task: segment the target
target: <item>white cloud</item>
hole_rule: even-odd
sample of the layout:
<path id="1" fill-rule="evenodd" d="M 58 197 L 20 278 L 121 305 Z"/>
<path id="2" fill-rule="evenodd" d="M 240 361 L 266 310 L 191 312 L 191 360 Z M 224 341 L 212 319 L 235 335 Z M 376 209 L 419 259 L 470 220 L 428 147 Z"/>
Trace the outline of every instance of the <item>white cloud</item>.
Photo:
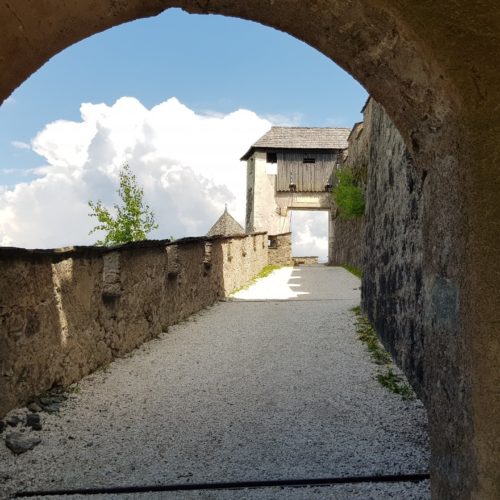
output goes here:
<path id="1" fill-rule="evenodd" d="M 14 140 L 15 141 L 11 141 L 11 145 L 15 148 L 17 149 L 21 149 L 30 150 L 31 148 L 30 144 L 27 143 L 22 141 L 18 141 Z"/>
<path id="2" fill-rule="evenodd" d="M 300 126 L 304 116 L 300 113 L 295 113 L 291 115 L 277 114 L 268 114 L 263 117 L 268 120 L 274 126 L 284 126 L 293 127 Z"/>
<path id="3" fill-rule="evenodd" d="M 88 216 L 87 201 L 100 199 L 110 207 L 116 202 L 119 167 L 128 161 L 144 190 L 146 200 L 155 214 L 160 227 L 151 237 L 162 238 L 204 234 L 220 215 L 226 202 L 237 220 L 244 221 L 246 175 L 245 164 L 238 160 L 252 143 L 269 129 L 270 122 L 247 110 L 239 110 L 226 115 L 198 115 L 173 97 L 148 110 L 137 99 L 124 97 L 111 106 L 103 104 L 82 104 L 80 122 L 60 120 L 49 124 L 32 140 L 32 149 L 46 159 L 46 165 L 37 169 L 38 179 L 0 190 L 0 244 L 28 247 L 51 247 L 94 243 L 97 235 L 87 236 L 95 221 Z"/>
<path id="4" fill-rule="evenodd" d="M 0 245 L 43 248 L 94 243 L 100 235 L 88 235 L 96 221 L 88 216 L 88 201 L 100 199 L 110 208 L 117 201 L 118 173 L 123 162 L 128 162 L 144 189 L 145 199 L 155 214 L 159 227 L 150 237 L 161 238 L 203 235 L 220 215 L 227 201 L 230 212 L 244 224 L 246 180 L 246 165 L 238 160 L 257 139 L 269 129 L 273 122 L 250 111 L 241 109 L 225 115 L 219 113 L 197 114 L 173 97 L 148 110 L 136 98 L 124 97 L 111 106 L 85 103 L 81 105 L 81 122 L 59 120 L 48 124 L 31 142 L 31 148 L 46 160 L 46 164 L 34 170 L 38 178 L 30 182 L 19 183 L 13 187 L 0 186 Z M 326 235 L 317 235 L 313 220 L 297 212 L 293 217 L 300 221 L 295 238 L 296 253 L 318 255 L 326 253 Z"/>
<path id="5" fill-rule="evenodd" d="M 291 220 L 292 242 L 292 250 L 294 256 L 318 256 L 321 262 L 326 262 L 328 255 L 328 211 L 293 211 Z"/>

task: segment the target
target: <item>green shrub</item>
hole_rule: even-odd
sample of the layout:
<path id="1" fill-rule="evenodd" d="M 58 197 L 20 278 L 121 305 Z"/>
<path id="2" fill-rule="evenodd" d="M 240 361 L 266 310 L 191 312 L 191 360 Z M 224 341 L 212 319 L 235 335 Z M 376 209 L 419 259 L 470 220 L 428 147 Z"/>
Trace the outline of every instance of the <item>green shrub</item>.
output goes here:
<path id="1" fill-rule="evenodd" d="M 337 179 L 337 183 L 333 189 L 333 198 L 338 208 L 341 217 L 347 219 L 363 216 L 365 207 L 364 196 L 362 189 L 356 184 L 352 170 L 349 167 L 341 170 L 337 171 L 336 175 Z"/>

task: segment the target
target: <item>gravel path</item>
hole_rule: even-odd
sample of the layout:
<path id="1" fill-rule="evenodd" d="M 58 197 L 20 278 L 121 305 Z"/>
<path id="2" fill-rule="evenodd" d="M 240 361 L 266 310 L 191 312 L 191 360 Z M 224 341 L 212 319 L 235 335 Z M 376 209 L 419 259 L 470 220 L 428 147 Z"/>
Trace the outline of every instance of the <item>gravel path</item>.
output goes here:
<path id="1" fill-rule="evenodd" d="M 359 303 L 359 280 L 342 269 L 321 266 L 283 269 L 236 296 L 236 300 L 221 303 L 199 313 L 124 358 L 114 362 L 107 371 L 90 375 L 79 384 L 79 392 L 71 395 L 58 414 L 45 415 L 40 445 L 26 453 L 15 457 L 2 443 L 0 447 L 0 481 L 4 481 L 3 497 L 16 491 L 186 483 L 328 477 L 427 472 L 428 448 L 425 411 L 420 401 L 406 402 L 374 382 L 375 366 L 356 337 L 351 308 Z M 344 499 L 429 498 L 428 482 L 417 483 L 342 485 L 331 487 L 291 488 L 122 495 L 101 495 L 84 498 L 261 499 L 305 499 L 328 498 Z"/>

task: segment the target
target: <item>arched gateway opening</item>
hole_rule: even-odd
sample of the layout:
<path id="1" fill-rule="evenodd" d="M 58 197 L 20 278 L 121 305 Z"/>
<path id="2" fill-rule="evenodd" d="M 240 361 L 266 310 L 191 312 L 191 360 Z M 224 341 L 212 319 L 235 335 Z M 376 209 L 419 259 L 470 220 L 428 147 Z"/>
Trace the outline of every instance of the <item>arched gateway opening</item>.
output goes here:
<path id="1" fill-rule="evenodd" d="M 421 298 L 422 330 L 413 341 L 424 349 L 422 367 L 416 375 L 411 368 L 415 345 L 399 345 L 396 338 L 392 349 L 408 361 L 404 365 L 429 410 L 432 446 L 432 487 L 435 498 L 496 498 L 500 487 L 498 460 L 500 432 L 498 311 L 500 306 L 498 250 L 500 246 L 500 206 L 497 201 L 500 190 L 499 147 L 500 119 L 495 112 L 500 97 L 494 60 L 499 58 L 500 8 L 493 0 L 478 6 L 464 2 L 401 2 L 397 5 L 381 0 L 360 1 L 332 0 L 305 2 L 297 0 L 263 0 L 163 1 L 159 0 L 120 2 L 109 0 L 97 3 L 87 0 L 75 4 L 53 0 L 41 3 L 5 3 L 0 6 L 1 31 L 0 40 L 0 99 L 4 99 L 51 56 L 83 38 L 126 21 L 154 15 L 170 7 L 180 7 L 192 13 L 215 13 L 253 20 L 283 30 L 323 52 L 360 81 L 377 101 L 382 104 L 400 131 L 412 155 L 423 185 L 423 271 L 417 292 Z M 411 266 L 402 271 L 401 280 L 412 271 Z M 386 325 L 382 320 L 376 327 L 382 331 Z"/>

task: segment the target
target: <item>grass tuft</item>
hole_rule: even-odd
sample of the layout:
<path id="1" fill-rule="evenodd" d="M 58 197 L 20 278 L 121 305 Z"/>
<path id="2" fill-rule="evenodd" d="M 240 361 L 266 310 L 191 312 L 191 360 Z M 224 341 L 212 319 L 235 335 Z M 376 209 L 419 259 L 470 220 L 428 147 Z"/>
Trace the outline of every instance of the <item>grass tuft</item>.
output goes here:
<path id="1" fill-rule="evenodd" d="M 409 384 L 404 381 L 403 377 L 394 372 L 391 368 L 387 368 L 386 372 L 377 374 L 376 378 L 379 383 L 395 394 L 401 395 L 404 400 L 411 400 L 415 399 L 415 395 L 413 390 Z"/>
<path id="2" fill-rule="evenodd" d="M 342 267 L 360 279 L 362 279 L 363 272 L 362 269 L 358 268 L 358 267 L 347 264 L 344 264 L 340 267 Z"/>
<path id="3" fill-rule="evenodd" d="M 359 306 L 350 309 L 356 316 L 356 330 L 358 335 L 358 339 L 366 345 L 369 352 L 374 363 L 379 366 L 377 373 L 375 377 L 380 384 L 391 392 L 399 395 L 405 400 L 414 400 L 416 396 L 413 390 L 406 380 L 403 376 L 395 372 L 390 354 L 384 349 L 374 329 L 367 318 L 363 315 Z"/>

